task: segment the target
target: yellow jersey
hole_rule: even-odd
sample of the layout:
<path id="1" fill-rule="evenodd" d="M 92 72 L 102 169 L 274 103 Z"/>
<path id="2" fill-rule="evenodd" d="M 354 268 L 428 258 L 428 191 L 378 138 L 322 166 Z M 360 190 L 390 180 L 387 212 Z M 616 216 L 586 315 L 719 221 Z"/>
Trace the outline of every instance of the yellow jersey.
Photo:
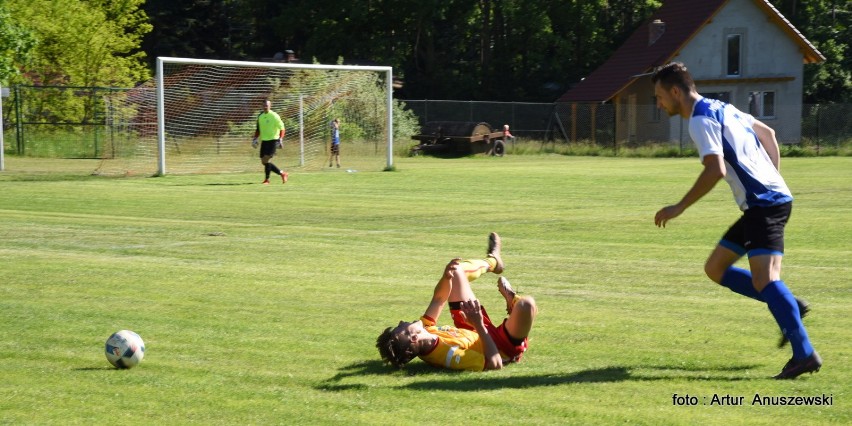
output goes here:
<path id="1" fill-rule="evenodd" d="M 478 333 L 472 330 L 462 329 L 452 326 L 436 326 L 434 319 L 424 315 L 421 319 L 427 332 L 438 336 L 435 346 L 427 353 L 419 355 L 422 360 L 434 366 L 456 370 L 482 371 L 485 366 L 485 357 L 483 344 Z"/>

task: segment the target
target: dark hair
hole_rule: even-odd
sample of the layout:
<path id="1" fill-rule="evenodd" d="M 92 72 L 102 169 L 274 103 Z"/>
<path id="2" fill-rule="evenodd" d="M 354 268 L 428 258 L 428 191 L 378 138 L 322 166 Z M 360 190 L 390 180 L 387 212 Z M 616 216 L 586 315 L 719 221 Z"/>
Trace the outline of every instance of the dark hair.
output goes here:
<path id="1" fill-rule="evenodd" d="M 686 93 L 696 90 L 694 82 L 685 65 L 680 62 L 672 62 L 656 68 L 651 79 L 655 85 L 658 81 L 662 87 L 669 90 L 672 86 L 676 86 Z"/>
<path id="2" fill-rule="evenodd" d="M 415 355 L 410 347 L 402 348 L 401 343 L 397 336 L 393 333 L 394 327 L 389 327 L 381 333 L 377 339 L 376 344 L 382 359 L 385 363 L 389 363 L 397 368 L 401 368 L 415 357 Z"/>

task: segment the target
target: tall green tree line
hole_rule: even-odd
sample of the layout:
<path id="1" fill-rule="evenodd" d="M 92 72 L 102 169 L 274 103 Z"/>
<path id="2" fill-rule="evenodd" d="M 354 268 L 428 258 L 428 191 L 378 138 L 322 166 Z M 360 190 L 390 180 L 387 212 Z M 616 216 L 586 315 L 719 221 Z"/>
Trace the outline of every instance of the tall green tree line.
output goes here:
<path id="1" fill-rule="evenodd" d="M 398 98 L 413 98 L 520 101 L 551 101 L 603 63 L 639 25 L 662 4 L 662 0 L 183 0 L 0 0 L 0 83 L 8 85 L 18 82 L 45 84 L 131 86 L 149 77 L 156 56 L 178 56 L 214 59 L 259 60 L 290 49 L 303 61 L 333 63 L 341 56 L 348 62 L 391 65 L 406 84 L 397 94 Z M 805 66 L 805 102 L 852 102 L 852 13 L 848 0 L 770 0 L 827 57 L 826 63 Z"/>
<path id="2" fill-rule="evenodd" d="M 334 62 L 341 56 L 351 62 L 391 65 L 406 83 L 397 96 L 411 98 L 535 101 L 551 101 L 605 61 L 635 29 L 662 4 L 661 0 L 270 0 L 203 0 L 189 1 L 149 0 L 145 6 L 156 28 L 146 40 L 145 50 L 151 57 L 166 55 L 229 59 L 251 59 L 266 58 L 290 48 L 304 61 Z M 848 0 L 770 0 L 827 57 L 826 63 L 806 66 L 805 102 L 852 101 L 850 13 Z"/>
<path id="3" fill-rule="evenodd" d="M 185 2 L 148 0 L 146 8 L 156 28 L 146 39 L 145 49 L 149 56 L 192 56 L 222 59 L 254 59 L 272 56 L 287 49 L 294 50 L 303 61 L 332 63 L 342 56 L 350 62 L 388 64 L 405 80 L 405 86 L 396 94 L 401 97 L 488 100 L 528 100 L 551 101 L 602 62 L 661 2 L 653 0 L 588 1 L 540 0 L 374 0 L 347 1 L 335 0 L 204 0 Z"/>
<path id="4" fill-rule="evenodd" d="M 818 103 L 835 101 L 842 102 L 852 102 L 852 3 L 848 0 L 776 0 L 772 2 L 820 51 L 827 58 L 823 64 L 810 64 L 805 66 L 805 81 L 804 88 L 805 102 Z"/>
<path id="5" fill-rule="evenodd" d="M 0 17 L 5 16 L 0 23 L 0 64 L 12 63 L 12 67 L 0 65 L 0 81 L 7 85 L 17 83 L 44 85 L 87 86 L 110 86 L 127 87 L 149 78 L 150 72 L 144 60 L 145 54 L 140 48 L 143 35 L 153 27 L 141 7 L 143 0 L 0 0 Z M 12 34 L 12 37 L 2 37 L 4 33 Z"/>

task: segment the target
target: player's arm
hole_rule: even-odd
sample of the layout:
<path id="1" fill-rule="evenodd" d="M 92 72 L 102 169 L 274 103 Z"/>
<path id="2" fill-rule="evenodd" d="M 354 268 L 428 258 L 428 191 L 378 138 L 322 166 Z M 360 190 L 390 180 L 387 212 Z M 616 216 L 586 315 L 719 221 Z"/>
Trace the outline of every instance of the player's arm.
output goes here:
<path id="1" fill-rule="evenodd" d="M 285 137 L 286 131 L 286 127 L 280 117 L 276 113 L 277 121 L 278 125 L 280 129 L 279 132 L 279 143 Z"/>
<path id="2" fill-rule="evenodd" d="M 479 300 L 474 300 L 466 302 L 461 302 L 461 309 L 466 321 L 474 327 L 479 335 L 482 342 L 485 353 L 485 359 L 484 370 L 501 369 L 503 366 L 502 358 L 496 345 L 485 326 L 481 306 Z"/>
<path id="3" fill-rule="evenodd" d="M 778 171 L 780 171 L 780 151 L 774 129 L 756 119 L 752 127 L 757 136 L 759 141 L 769 156 L 773 164 Z"/>
<path id="4" fill-rule="evenodd" d="M 704 168 L 691 188 L 677 204 L 672 205 L 665 207 L 657 212 L 655 216 L 655 224 L 659 227 L 665 227 L 667 221 L 676 217 L 683 213 L 686 209 L 712 190 L 716 183 L 725 176 L 726 172 L 723 156 L 715 154 L 709 154 L 704 157 L 703 162 Z"/>
<path id="5" fill-rule="evenodd" d="M 257 120 L 256 123 L 256 128 L 254 134 L 253 133 L 252 146 L 254 148 L 256 148 L 258 144 L 258 138 L 260 134 L 260 129 L 259 120 Z"/>

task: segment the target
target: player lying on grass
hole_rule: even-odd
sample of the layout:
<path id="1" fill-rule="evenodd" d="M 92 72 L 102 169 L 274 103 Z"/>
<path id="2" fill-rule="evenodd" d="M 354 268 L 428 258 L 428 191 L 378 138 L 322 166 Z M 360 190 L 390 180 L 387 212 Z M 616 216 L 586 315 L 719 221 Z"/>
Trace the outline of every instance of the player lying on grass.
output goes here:
<path id="1" fill-rule="evenodd" d="M 533 297 L 517 295 L 505 277 L 498 277 L 498 290 L 505 299 L 508 315 L 501 324 L 494 326 L 484 307 L 476 298 L 469 283 L 486 272 L 503 273 L 503 263 L 500 255 L 501 243 L 499 235 L 490 233 L 487 259 L 471 260 L 454 259 L 446 265 L 443 275 L 435 287 L 431 302 L 419 320 L 412 322 L 401 321 L 396 327 L 389 327 L 378 337 L 376 345 L 384 361 L 400 368 L 417 356 L 433 366 L 457 370 L 468 370 L 477 371 L 503 368 L 505 364 L 519 361 L 528 346 L 528 336 L 537 312 Z M 437 319 L 448 301 L 454 326 L 437 326 Z"/>

